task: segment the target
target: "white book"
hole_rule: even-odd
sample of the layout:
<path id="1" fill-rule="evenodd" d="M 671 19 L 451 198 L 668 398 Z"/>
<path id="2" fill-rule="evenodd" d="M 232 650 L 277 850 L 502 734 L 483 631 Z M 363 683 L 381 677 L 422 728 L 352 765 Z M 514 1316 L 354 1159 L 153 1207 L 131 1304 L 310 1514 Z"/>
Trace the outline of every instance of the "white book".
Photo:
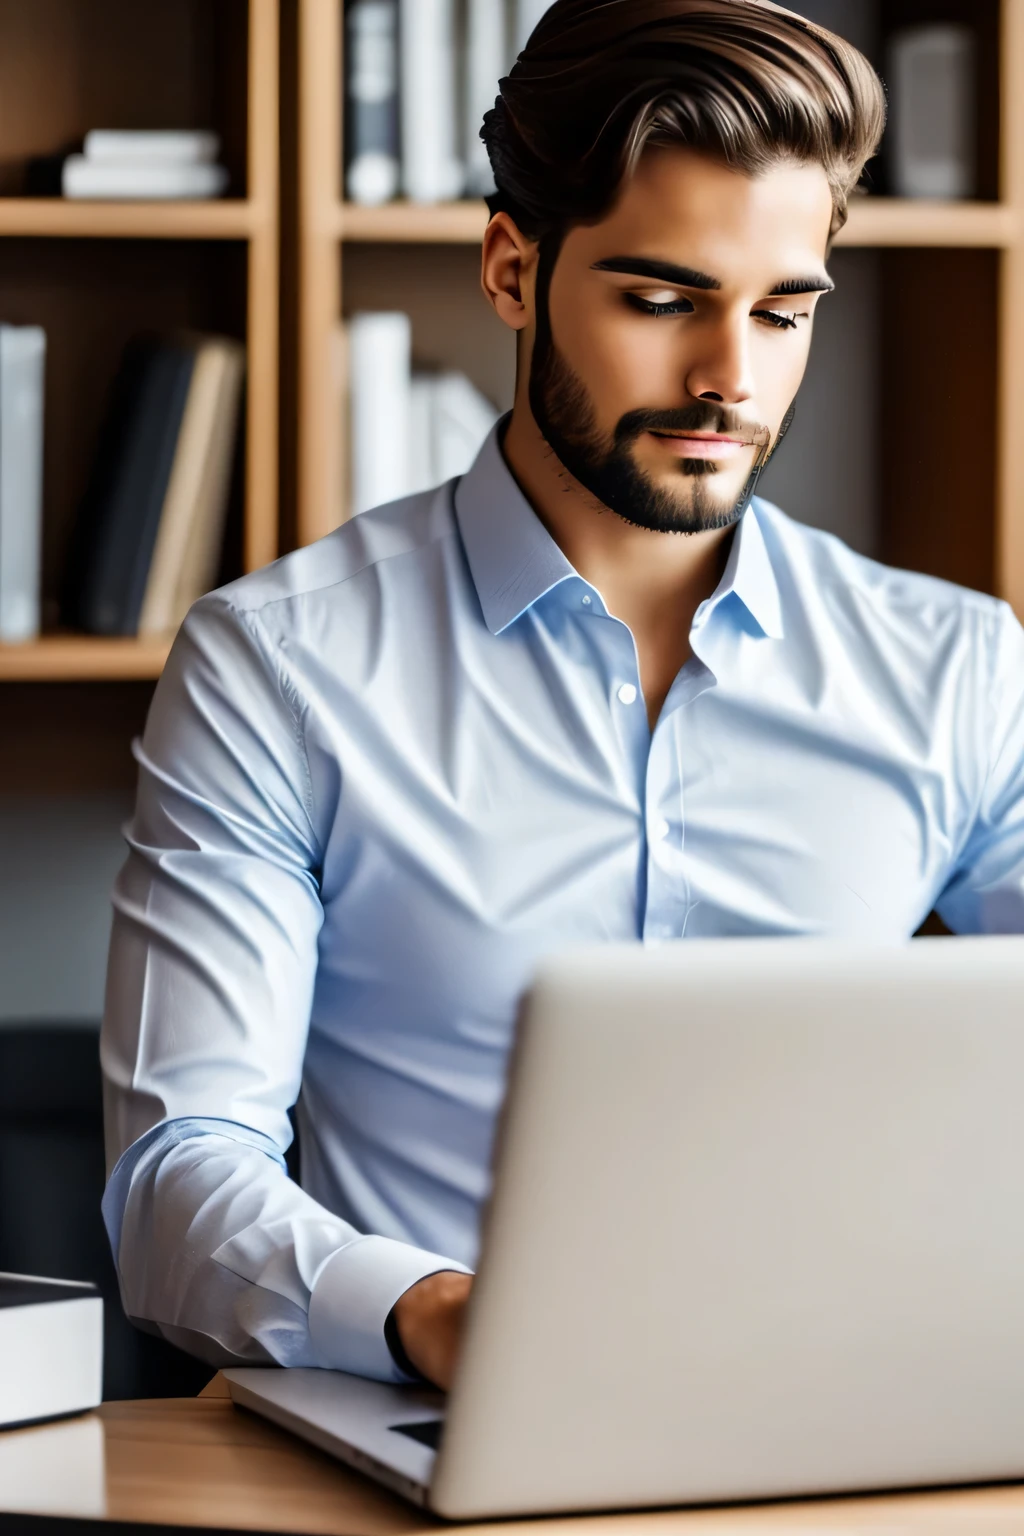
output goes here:
<path id="1" fill-rule="evenodd" d="M 410 316 L 400 312 L 365 312 L 354 315 L 349 325 L 350 389 L 352 469 L 352 509 L 354 514 L 407 495 L 412 349 Z"/>
<path id="2" fill-rule="evenodd" d="M 464 374 L 448 370 L 437 377 L 435 388 L 434 424 L 434 444 L 436 483 L 443 483 L 453 477 L 466 473 L 471 466 L 484 440 L 501 414 Z"/>
<path id="3" fill-rule="evenodd" d="M 407 455 L 407 494 L 416 494 L 434 487 L 438 482 L 435 472 L 434 433 L 435 375 L 428 373 L 414 373 L 411 381 L 410 408 Z"/>
<path id="4" fill-rule="evenodd" d="M 409 494 L 424 491 L 465 473 L 471 466 L 484 440 L 501 414 L 464 374 L 456 371 L 444 371 L 437 373 L 415 373 L 412 379 L 407 490 Z"/>
<path id="5" fill-rule="evenodd" d="M 891 161 L 893 189 L 896 195 L 911 198 L 959 199 L 974 196 L 974 158 L 975 76 L 973 35 L 967 27 L 953 24 L 931 24 L 908 28 L 894 36 L 889 45 L 888 62 Z"/>
<path id="6" fill-rule="evenodd" d="M 454 0 L 400 0 L 400 71 L 402 114 L 402 187 L 411 201 L 428 204 L 458 198 L 465 188 L 465 170 L 458 153 L 459 119 L 456 83 L 456 45 Z"/>
<path id="7" fill-rule="evenodd" d="M 128 131 L 96 129 L 86 133 L 84 140 L 84 154 L 91 162 L 136 162 L 183 165 L 214 163 L 220 153 L 220 139 L 216 133 L 202 130 L 148 130 Z"/>
<path id="8" fill-rule="evenodd" d="M 517 56 L 525 47 L 531 33 L 541 18 L 550 7 L 552 0 L 515 0 L 516 9 L 515 22 L 515 52 Z"/>
<path id="9" fill-rule="evenodd" d="M 121 161 L 117 162 L 94 162 L 81 155 L 70 155 L 64 163 L 62 174 L 62 189 L 65 197 L 87 199 L 206 199 L 218 197 L 225 192 L 229 179 L 227 170 L 219 165 Z"/>
<path id="10" fill-rule="evenodd" d="M 346 97 L 347 112 L 346 143 L 347 154 L 346 191 L 351 202 L 368 206 L 377 206 L 397 196 L 400 178 L 398 130 L 398 0 L 354 0 L 347 13 L 346 65 L 348 77 Z"/>
<path id="11" fill-rule="evenodd" d="M 484 114 L 493 107 L 498 91 L 498 81 L 508 70 L 508 20 L 506 0 L 467 0 L 466 28 L 464 149 L 468 191 L 475 196 L 485 196 L 496 190 L 487 150 L 479 137 Z"/>
<path id="12" fill-rule="evenodd" d="M 29 1423 L 85 1411 L 98 1405 L 102 1397 L 103 1332 L 103 1300 L 93 1285 L 0 1273 L 0 1426 Z"/>
<path id="13" fill-rule="evenodd" d="M 40 574 L 41 556 L 45 363 L 46 341 L 44 330 L 35 326 L 17 327 L 0 325 L 0 642 L 17 643 L 33 640 L 40 630 Z"/>

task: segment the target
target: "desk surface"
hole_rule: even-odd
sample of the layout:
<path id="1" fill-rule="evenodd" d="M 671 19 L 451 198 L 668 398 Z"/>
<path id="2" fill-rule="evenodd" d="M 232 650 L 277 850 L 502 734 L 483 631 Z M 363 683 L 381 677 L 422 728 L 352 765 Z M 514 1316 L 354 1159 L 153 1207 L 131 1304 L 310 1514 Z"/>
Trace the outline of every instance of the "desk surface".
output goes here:
<path id="1" fill-rule="evenodd" d="M 258 1418 L 235 1410 L 214 1381 L 201 1398 L 104 1404 L 98 1412 L 66 1423 L 0 1434 L 0 1509 L 257 1530 L 321 1533 L 325 1536 L 391 1536 L 452 1530 L 509 1536 L 513 1523 L 453 1528 L 431 1519 L 320 1453 Z M 700 1510 L 529 1521 L 525 1536 L 755 1536 L 826 1536 L 855 1532 L 886 1536 L 934 1532 L 938 1536 L 1024 1536 L 1024 1490 L 1023 1486 Z"/>

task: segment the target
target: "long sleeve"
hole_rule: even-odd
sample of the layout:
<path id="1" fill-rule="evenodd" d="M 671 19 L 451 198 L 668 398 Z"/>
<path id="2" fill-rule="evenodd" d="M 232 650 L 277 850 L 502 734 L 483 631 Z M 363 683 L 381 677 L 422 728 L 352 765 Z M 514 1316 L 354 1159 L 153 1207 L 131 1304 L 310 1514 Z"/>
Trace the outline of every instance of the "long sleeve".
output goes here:
<path id="1" fill-rule="evenodd" d="M 952 930 L 962 933 L 1024 933 L 1024 631 L 1010 608 L 1003 603 L 997 610 L 989 652 L 986 705 L 987 727 L 984 737 L 970 744 L 975 754 L 988 764 L 970 831 L 955 870 L 935 907 Z"/>
<path id="2" fill-rule="evenodd" d="M 257 620 L 217 594 L 195 605 L 176 639 L 136 752 L 140 773 L 135 817 L 125 830 L 130 852 L 116 882 L 102 1042 L 109 1177 L 103 1208 L 128 1313 L 217 1365 L 231 1360 L 329 1366 L 390 1380 L 402 1380 L 383 1338 L 387 1313 L 404 1290 L 428 1273 L 465 1266 L 386 1237 L 360 1233 L 305 1194 L 288 1176 L 282 1159 L 292 1134 L 287 1114 L 299 1091 L 323 915 L 319 895 L 319 856 L 299 700 Z"/>

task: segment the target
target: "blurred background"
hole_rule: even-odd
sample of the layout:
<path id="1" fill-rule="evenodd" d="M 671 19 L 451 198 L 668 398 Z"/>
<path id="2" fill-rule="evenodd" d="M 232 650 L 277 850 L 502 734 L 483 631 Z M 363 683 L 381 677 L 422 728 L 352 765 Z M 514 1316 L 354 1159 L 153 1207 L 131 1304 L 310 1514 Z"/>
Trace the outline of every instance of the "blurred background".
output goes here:
<path id="1" fill-rule="evenodd" d="M 94 1032 L 102 1007 L 109 901 L 135 785 L 131 751 L 176 625 L 195 595 L 325 533 L 364 507 L 463 471 L 493 419 L 512 403 L 514 344 L 478 295 L 478 250 L 490 173 L 476 137 L 481 116 L 545 5 L 537 0 L 110 0 L 0 0 L 0 1269 L 73 1274 L 102 1266 L 92 1205 L 102 1180 Z M 1024 22 L 1016 0 L 806 0 L 802 11 L 858 44 L 884 75 L 892 122 L 830 261 L 838 289 L 824 304 L 794 426 L 762 489 L 792 515 L 833 532 L 865 554 L 1003 594 L 1024 612 L 1019 451 L 1024 415 Z M 181 1387 L 170 1353 L 142 1357 L 119 1344 L 109 1395 Z M 83 1237 L 55 1238 L 60 1223 L 32 1220 L 40 1200 L 80 1210 Z M 75 1155 L 86 1171 L 72 1192 L 65 1170 Z M 945 451 L 954 430 L 970 454 Z"/>

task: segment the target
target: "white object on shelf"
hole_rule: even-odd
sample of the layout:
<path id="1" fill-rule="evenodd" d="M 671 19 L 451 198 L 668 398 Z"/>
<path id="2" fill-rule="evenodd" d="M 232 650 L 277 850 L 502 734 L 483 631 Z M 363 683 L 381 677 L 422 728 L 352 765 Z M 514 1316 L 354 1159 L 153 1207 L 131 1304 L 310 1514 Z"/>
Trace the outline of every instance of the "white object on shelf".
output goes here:
<path id="1" fill-rule="evenodd" d="M 96 129 L 86 133 L 84 141 L 84 155 L 92 163 L 134 163 L 188 165 L 214 163 L 220 153 L 220 139 L 216 133 L 203 130 L 135 130 L 129 131 Z"/>
<path id="2" fill-rule="evenodd" d="M 509 67 L 508 50 L 508 19 L 506 0 L 467 0 L 465 78 L 465 154 L 468 192 L 476 196 L 486 196 L 496 189 L 486 148 L 479 137 L 484 114 L 494 106 L 499 80 Z"/>
<path id="3" fill-rule="evenodd" d="M 407 495 L 411 393 L 411 320 L 407 313 L 395 312 L 362 312 L 353 316 L 349 326 L 350 390 L 352 465 L 352 509 L 355 514 Z"/>
<path id="4" fill-rule="evenodd" d="M 515 0 L 516 9 L 515 22 L 515 52 L 517 56 L 524 48 L 533 29 L 550 7 L 552 0 Z"/>
<path id="5" fill-rule="evenodd" d="M 140 200 L 208 199 L 218 197 L 226 191 L 229 178 L 226 169 L 218 165 L 146 161 L 93 162 L 82 155 L 70 155 L 64 163 L 62 175 L 62 189 L 65 197 L 83 199 L 123 199 Z"/>
<path id="6" fill-rule="evenodd" d="M 44 330 L 35 326 L 17 327 L 0 325 L 0 642 L 21 643 L 37 638 L 40 627 L 40 590 L 45 364 L 46 338 Z"/>
<path id="7" fill-rule="evenodd" d="M 488 433 L 501 414 L 464 374 L 454 370 L 435 373 L 417 373 L 413 375 L 409 435 L 408 494 L 424 491 L 467 472 Z"/>
<path id="8" fill-rule="evenodd" d="M 347 95 L 348 113 L 347 146 L 349 157 L 345 188 L 351 202 L 374 207 L 397 196 L 400 177 L 398 144 L 398 0 L 355 0 L 348 11 L 346 56 L 348 75 Z"/>
<path id="9" fill-rule="evenodd" d="M 888 63 L 893 191 L 899 196 L 910 198 L 961 199 L 975 195 L 974 161 L 975 141 L 974 37 L 969 28 L 954 24 L 931 24 L 908 28 L 895 35 L 889 46 Z"/>
<path id="10" fill-rule="evenodd" d="M 400 44 L 402 187 L 411 201 L 429 204 L 459 197 L 465 188 L 465 170 L 458 153 L 458 106 L 456 86 L 456 46 L 454 0 L 402 0 L 400 15 Z"/>

